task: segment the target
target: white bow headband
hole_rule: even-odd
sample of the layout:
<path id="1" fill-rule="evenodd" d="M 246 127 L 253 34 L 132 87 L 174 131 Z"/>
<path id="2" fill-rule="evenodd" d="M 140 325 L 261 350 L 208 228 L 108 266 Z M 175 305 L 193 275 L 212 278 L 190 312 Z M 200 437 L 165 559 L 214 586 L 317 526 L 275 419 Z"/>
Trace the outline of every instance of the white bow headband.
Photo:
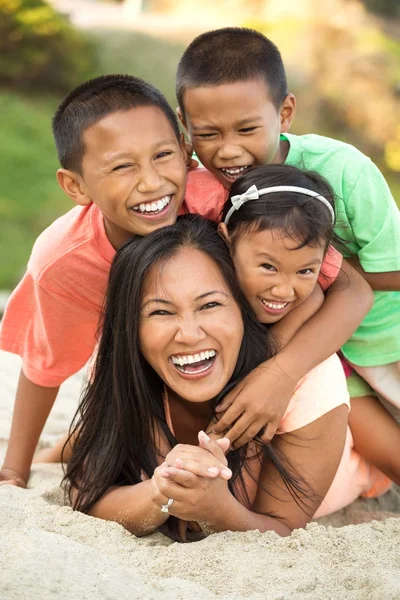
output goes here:
<path id="1" fill-rule="evenodd" d="M 260 196 L 277 192 L 297 192 L 317 199 L 327 207 L 331 215 L 332 220 L 332 224 L 334 224 L 335 218 L 335 214 L 333 208 L 326 198 L 318 193 L 303 187 L 291 186 L 275 186 L 258 190 L 256 186 L 252 185 L 247 191 L 242 194 L 231 197 L 232 206 L 225 217 L 224 222 L 227 225 L 231 217 L 234 212 L 240 209 L 243 204 L 251 200 L 259 199 Z"/>

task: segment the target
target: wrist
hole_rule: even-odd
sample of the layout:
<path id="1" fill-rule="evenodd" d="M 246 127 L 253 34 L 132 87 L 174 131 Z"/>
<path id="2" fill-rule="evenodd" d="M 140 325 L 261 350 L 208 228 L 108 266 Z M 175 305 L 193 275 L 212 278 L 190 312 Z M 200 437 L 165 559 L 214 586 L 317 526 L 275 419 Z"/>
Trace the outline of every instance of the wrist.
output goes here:
<path id="1" fill-rule="evenodd" d="M 209 512 L 206 518 L 199 520 L 199 524 L 206 533 L 214 533 L 231 530 L 234 531 L 238 529 L 234 526 L 237 520 L 237 514 L 239 510 L 244 508 L 232 494 L 228 488 L 228 493 L 222 501 L 218 502 L 219 509 L 216 513 L 210 514 Z"/>
<path id="2" fill-rule="evenodd" d="M 287 379 L 291 381 L 294 388 L 298 383 L 300 379 L 301 379 L 313 368 L 314 364 L 304 355 L 309 353 L 304 352 L 300 352 L 298 347 L 296 347 L 290 341 L 285 348 L 275 355 L 274 360 L 282 375 L 286 376 Z"/>
<path id="3" fill-rule="evenodd" d="M 6 480 L 15 480 L 16 484 L 22 487 L 26 487 L 28 483 L 30 472 L 29 470 L 25 472 L 16 469 L 11 467 L 5 464 L 0 468 L 1 479 Z"/>

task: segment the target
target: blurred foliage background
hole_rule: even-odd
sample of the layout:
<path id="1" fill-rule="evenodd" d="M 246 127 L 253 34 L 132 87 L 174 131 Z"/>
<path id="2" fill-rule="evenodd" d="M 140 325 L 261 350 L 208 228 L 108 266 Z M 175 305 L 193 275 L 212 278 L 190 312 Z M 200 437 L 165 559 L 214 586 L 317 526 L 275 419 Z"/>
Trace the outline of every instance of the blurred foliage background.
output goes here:
<path id="1" fill-rule="evenodd" d="M 171 104 L 175 107 L 174 82 L 176 65 L 186 45 L 201 31 L 228 25 L 246 25 L 262 31 L 280 47 L 287 67 L 290 90 L 298 96 L 298 111 L 292 131 L 296 133 L 312 132 L 338 138 L 353 144 L 372 158 L 384 173 L 398 202 L 400 196 L 400 0 L 226 0 L 202 0 L 201 4 L 191 0 L 41 0 L 0 0 L 0 252 L 0 289 L 11 289 L 22 276 L 35 237 L 53 220 L 71 207 L 70 201 L 57 186 L 55 174 L 58 165 L 51 133 L 51 117 L 62 97 L 74 86 L 88 78 L 112 72 L 131 73 L 150 81 L 164 92 Z"/>

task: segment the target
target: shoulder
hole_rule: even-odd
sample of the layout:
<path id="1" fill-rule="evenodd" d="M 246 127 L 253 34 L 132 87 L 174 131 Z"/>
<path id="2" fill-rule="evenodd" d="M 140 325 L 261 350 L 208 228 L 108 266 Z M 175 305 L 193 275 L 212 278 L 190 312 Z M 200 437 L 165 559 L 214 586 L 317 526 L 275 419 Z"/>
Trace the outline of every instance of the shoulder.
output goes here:
<path id="1" fill-rule="evenodd" d="M 369 157 L 350 144 L 320 135 L 310 134 L 298 136 L 287 134 L 287 138 L 290 144 L 290 149 L 286 162 L 299 167 L 315 171 L 327 179 L 334 189 L 337 192 L 354 185 L 359 178 L 362 171 L 371 169 L 377 170 Z"/>
<path id="2" fill-rule="evenodd" d="M 70 261 L 74 254 L 93 241 L 94 235 L 92 227 L 91 217 L 94 210 L 99 210 L 93 205 L 86 207 L 77 206 L 56 220 L 46 229 L 41 233 L 34 244 L 28 265 L 28 269 L 34 279 L 39 280 L 46 274 L 63 266 Z"/>
<path id="3" fill-rule="evenodd" d="M 202 215 L 215 221 L 219 220 L 219 216 L 221 212 L 228 193 L 225 189 L 211 173 L 202 167 L 189 171 L 187 181 L 185 200 L 188 211 L 192 213 L 197 213 Z"/>
<path id="4" fill-rule="evenodd" d="M 334 354 L 309 372 L 299 383 L 289 403 L 288 407 L 280 424 L 280 433 L 283 433 L 299 429 L 318 419 L 335 408 L 343 404 L 349 406 L 349 397 L 346 380 L 343 369 L 338 356 Z"/>

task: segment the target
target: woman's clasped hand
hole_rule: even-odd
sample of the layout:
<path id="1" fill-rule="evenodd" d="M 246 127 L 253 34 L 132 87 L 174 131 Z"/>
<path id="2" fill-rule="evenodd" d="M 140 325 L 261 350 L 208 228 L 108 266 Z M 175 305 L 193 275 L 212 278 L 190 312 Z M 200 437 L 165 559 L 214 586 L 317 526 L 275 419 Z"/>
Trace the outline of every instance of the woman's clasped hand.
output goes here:
<path id="1" fill-rule="evenodd" d="M 225 453 L 229 446 L 229 440 L 225 438 L 215 441 L 202 431 L 198 433 L 199 446 L 179 444 L 170 451 L 165 458 L 165 462 L 156 468 L 152 480 L 152 501 L 161 508 L 167 504 L 169 499 L 174 499 L 168 508 L 169 514 L 186 521 L 203 521 L 209 523 L 214 520 L 221 520 L 221 516 L 227 509 L 227 505 L 231 497 L 227 482 L 232 476 L 232 471 L 228 468 Z"/>

